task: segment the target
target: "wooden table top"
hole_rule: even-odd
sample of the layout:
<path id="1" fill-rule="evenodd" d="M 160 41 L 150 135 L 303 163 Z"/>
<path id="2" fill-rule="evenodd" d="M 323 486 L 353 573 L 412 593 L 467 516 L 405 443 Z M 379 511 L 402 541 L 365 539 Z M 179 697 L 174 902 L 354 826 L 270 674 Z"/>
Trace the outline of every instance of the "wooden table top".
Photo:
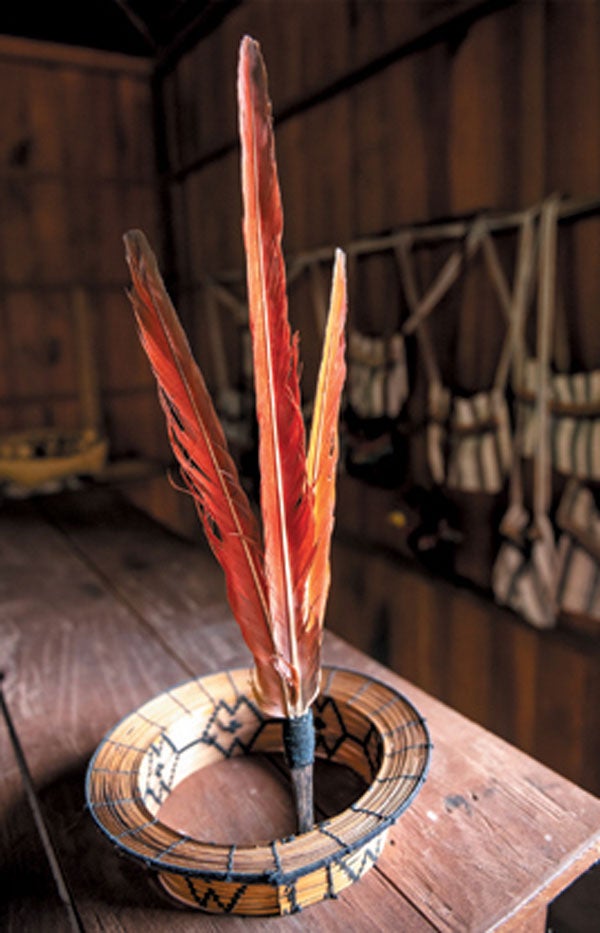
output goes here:
<path id="1" fill-rule="evenodd" d="M 368 673 L 397 687 L 426 718 L 434 746 L 429 777 L 412 806 L 400 817 L 375 868 L 337 899 L 316 905 L 299 915 L 265 920 L 205 915 L 173 906 L 142 867 L 118 854 L 98 831 L 85 807 L 84 778 L 88 761 L 104 734 L 125 715 L 164 690 L 191 677 L 251 663 L 225 602 L 222 574 L 208 550 L 174 536 L 104 488 L 36 500 L 3 502 L 0 508 L 0 667 L 5 672 L 4 695 L 36 791 L 33 808 L 28 801 L 7 728 L 0 723 L 0 928 L 20 933 L 69 929 L 66 892 L 85 931 L 161 931 L 282 929 L 310 931 L 543 930 L 547 903 L 600 857 L 600 801 L 448 708 L 330 634 L 325 638 L 325 661 Z M 251 823 L 238 831 L 252 834 L 254 824 L 277 833 L 289 818 L 284 788 L 265 763 L 244 762 L 219 779 L 223 786 L 222 811 L 230 817 L 228 832 L 237 830 L 236 797 L 252 798 Z M 37 801 L 67 887 L 61 900 L 34 818 Z M 199 787 L 188 817 L 205 828 L 210 817 Z"/>

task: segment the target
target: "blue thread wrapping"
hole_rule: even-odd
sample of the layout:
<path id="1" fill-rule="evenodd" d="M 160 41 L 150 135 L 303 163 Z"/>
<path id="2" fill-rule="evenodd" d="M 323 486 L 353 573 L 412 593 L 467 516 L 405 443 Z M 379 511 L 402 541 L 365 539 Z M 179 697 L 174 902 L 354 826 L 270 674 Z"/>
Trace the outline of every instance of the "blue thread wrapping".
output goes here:
<path id="1" fill-rule="evenodd" d="M 286 760 L 289 767 L 293 769 L 304 767 L 313 763 L 315 754 L 315 735 L 313 713 L 311 708 L 299 717 L 288 718 L 283 720 L 283 738 Z"/>

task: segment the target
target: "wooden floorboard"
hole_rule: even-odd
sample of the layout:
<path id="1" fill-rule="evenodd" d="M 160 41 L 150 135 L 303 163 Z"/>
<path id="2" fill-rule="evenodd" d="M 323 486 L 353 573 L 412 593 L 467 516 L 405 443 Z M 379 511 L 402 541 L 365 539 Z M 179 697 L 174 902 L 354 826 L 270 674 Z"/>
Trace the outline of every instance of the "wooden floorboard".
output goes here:
<path id="1" fill-rule="evenodd" d="M 6 694 L 51 835 L 86 930 L 163 929 L 186 930 L 201 922 L 203 929 L 262 927 L 262 920 L 200 917 L 178 910 L 140 867 L 118 855 L 99 833 L 85 809 L 84 784 L 87 762 L 105 731 L 147 699 L 196 673 L 246 664 L 249 658 L 224 602 L 222 582 L 212 556 L 162 531 L 134 510 L 101 494 L 73 510 L 69 497 L 37 503 L 10 504 L 3 515 L 0 554 L 3 569 L 0 649 L 4 662 Z M 2 777 L 0 796 L 1 889 L 11 894 L 1 911 L 3 930 L 62 930 L 68 922 L 22 792 L 22 781 L 4 728 L 0 730 Z M 355 893 L 332 913 L 332 904 L 321 905 L 302 922 L 302 929 L 318 930 L 326 919 L 328 929 L 345 929 L 351 915 L 372 899 L 373 918 L 365 918 L 366 929 L 385 930 L 384 920 L 375 918 L 386 880 L 373 874 L 370 892 Z M 271 815 L 269 798 L 260 815 L 267 832 Z M 286 929 L 301 929 L 296 919 L 286 918 Z M 403 898 L 394 899 L 401 916 Z M 423 919 L 421 930 L 432 929 Z"/>
<path id="2" fill-rule="evenodd" d="M 6 503 L 0 514 L 0 644 L 6 695 L 31 772 L 35 788 L 86 931 L 263 929 L 265 921 L 197 915 L 174 907 L 138 864 L 121 857 L 97 830 L 84 806 L 84 776 L 90 756 L 105 732 L 145 700 L 193 675 L 246 663 L 248 655 L 224 601 L 221 574 L 210 553 L 167 532 L 105 490 L 82 496 L 67 495 L 38 502 Z M 376 868 L 337 900 L 318 904 L 298 917 L 269 920 L 269 929 L 306 930 L 485 930 L 527 908 L 531 916 L 597 857 L 600 843 L 600 801 L 448 708 L 330 634 L 325 641 L 326 661 L 361 670 L 398 686 L 427 718 L 434 744 L 430 777 L 415 802 L 397 823 Z M 5 729 L 0 724 L 0 889 L 5 893 L 0 915 L 0 928 L 15 932 L 69 929 L 23 794 L 22 782 Z M 240 795 L 248 794 L 266 833 L 283 805 L 267 793 L 261 804 L 260 780 L 251 782 L 241 779 Z M 220 832 L 219 807 L 196 806 L 196 818 L 208 834 Z"/>

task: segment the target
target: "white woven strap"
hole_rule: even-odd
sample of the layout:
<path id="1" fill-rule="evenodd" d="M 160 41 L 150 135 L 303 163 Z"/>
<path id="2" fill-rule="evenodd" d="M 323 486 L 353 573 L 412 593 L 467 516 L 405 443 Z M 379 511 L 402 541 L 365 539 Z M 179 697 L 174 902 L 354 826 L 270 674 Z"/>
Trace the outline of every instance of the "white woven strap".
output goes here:
<path id="1" fill-rule="evenodd" d="M 243 300 L 241 300 L 229 290 L 226 286 L 209 276 L 205 276 L 203 280 L 205 286 L 206 292 L 210 292 L 217 298 L 220 303 L 231 311 L 237 324 L 243 325 L 248 323 L 248 314 L 247 303 Z"/>
<path id="2" fill-rule="evenodd" d="M 412 320 L 419 312 L 421 301 L 419 297 L 411 254 L 413 240 L 411 235 L 408 231 L 398 239 L 394 250 L 399 269 L 404 292 L 411 315 L 408 320 Z M 416 335 L 431 392 L 439 394 L 442 388 L 442 382 L 434 348 L 426 321 L 422 320 L 416 328 Z M 403 334 L 407 333 L 405 324 L 403 328 Z"/>
<path id="3" fill-rule="evenodd" d="M 500 262 L 494 241 L 490 233 L 486 232 L 482 245 L 487 270 L 507 320 L 507 332 L 499 359 L 493 383 L 495 389 L 504 392 L 507 385 L 511 364 L 519 365 L 518 361 L 523 359 L 525 352 L 524 325 L 530 303 L 535 262 L 535 218 L 538 212 L 536 208 L 524 212 L 520 225 L 519 242 L 513 277 L 513 283 L 511 287 Z"/>
<path id="4" fill-rule="evenodd" d="M 410 248 L 414 240 L 409 233 L 399 239 L 401 269 L 404 274 L 406 283 L 411 288 L 411 296 L 405 292 L 412 313 L 403 326 L 403 334 L 408 335 L 418 330 L 424 321 L 440 302 L 458 278 L 465 265 L 477 252 L 487 230 L 487 223 L 484 217 L 478 217 L 471 225 L 465 240 L 452 252 L 425 293 L 419 298 L 417 293 Z"/>
<path id="5" fill-rule="evenodd" d="M 531 300 L 534 281 L 535 262 L 539 251 L 539 236 L 536 236 L 536 219 L 542 207 L 536 206 L 523 214 L 519 241 L 518 254 L 510 322 L 511 350 L 510 362 L 513 368 L 513 383 L 518 386 L 523 385 L 526 351 L 524 328 L 527 314 Z M 501 531 L 511 536 L 511 532 L 515 524 L 521 525 L 525 514 L 522 463 L 526 416 L 521 405 L 517 407 L 511 471 L 509 485 L 509 508 L 501 526 Z"/>
<path id="6" fill-rule="evenodd" d="M 534 459 L 534 478 L 533 511 L 537 523 L 543 522 L 547 515 L 551 496 L 551 473 L 549 408 L 550 402 L 550 371 L 556 277 L 557 228 L 559 205 L 559 196 L 551 195 L 542 206 L 540 224 L 540 241 L 538 279 L 537 355 L 538 359 L 536 397 L 536 420 L 539 432 Z"/>

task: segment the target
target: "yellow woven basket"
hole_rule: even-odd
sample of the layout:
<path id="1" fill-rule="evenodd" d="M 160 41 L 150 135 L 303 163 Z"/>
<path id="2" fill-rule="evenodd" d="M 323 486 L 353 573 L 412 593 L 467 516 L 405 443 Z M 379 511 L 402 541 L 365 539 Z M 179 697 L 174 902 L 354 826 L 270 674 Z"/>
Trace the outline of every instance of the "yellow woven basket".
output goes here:
<path id="1" fill-rule="evenodd" d="M 68 432 L 50 428 L 39 428 L 0 436 L 0 482 L 10 482 L 23 489 L 34 491 L 52 483 L 59 483 L 72 477 L 97 474 L 105 467 L 108 451 L 108 441 L 91 428 Z"/>
<path id="2" fill-rule="evenodd" d="M 250 671 L 227 671 L 185 683 L 154 698 L 117 725 L 100 744 L 89 766 L 86 784 L 87 804 L 98 826 L 118 848 L 156 872 L 164 888 L 178 901 L 209 912 L 253 915 L 288 914 L 337 894 L 360 877 L 375 863 L 384 846 L 388 830 L 413 799 L 426 777 L 431 747 L 425 723 L 413 706 L 393 688 L 359 673 L 336 668 L 324 668 L 322 692 L 314 704 L 317 756 L 351 767 L 368 783 L 367 791 L 344 811 L 319 823 L 310 832 L 258 846 L 217 845 L 185 836 L 160 822 L 157 812 L 173 789 L 194 771 L 234 755 L 282 751 L 282 721 L 265 719 L 249 693 Z"/>

